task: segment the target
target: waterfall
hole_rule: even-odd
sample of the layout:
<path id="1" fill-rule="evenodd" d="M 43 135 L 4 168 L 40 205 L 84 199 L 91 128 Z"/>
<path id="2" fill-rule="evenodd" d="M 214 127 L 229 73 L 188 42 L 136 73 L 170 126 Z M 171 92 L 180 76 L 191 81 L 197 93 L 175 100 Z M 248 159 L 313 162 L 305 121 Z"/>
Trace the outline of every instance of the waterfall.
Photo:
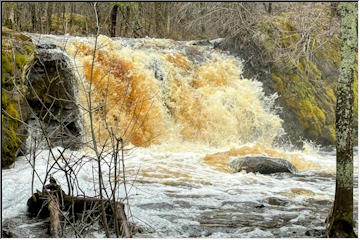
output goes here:
<path id="1" fill-rule="evenodd" d="M 261 82 L 251 79 L 245 79 L 242 75 L 243 64 L 241 60 L 215 48 L 213 44 L 197 45 L 195 41 L 185 42 L 180 42 L 164 39 L 113 39 L 100 35 L 98 39 L 98 44 L 93 68 L 92 97 L 94 109 L 94 125 L 100 142 L 107 140 L 109 128 L 131 145 L 145 147 L 156 144 L 168 143 L 189 142 L 219 147 L 223 147 L 228 145 L 237 146 L 250 143 L 259 143 L 267 146 L 271 146 L 275 138 L 283 133 L 282 121 L 276 113 L 274 102 L 276 95 L 266 96 L 263 91 Z M 80 100 L 84 107 L 87 103 L 87 95 L 91 73 L 94 48 L 94 38 L 69 38 L 63 45 L 66 52 L 73 60 L 75 68 L 79 77 Z M 89 121 L 84 124 L 89 128 Z"/>

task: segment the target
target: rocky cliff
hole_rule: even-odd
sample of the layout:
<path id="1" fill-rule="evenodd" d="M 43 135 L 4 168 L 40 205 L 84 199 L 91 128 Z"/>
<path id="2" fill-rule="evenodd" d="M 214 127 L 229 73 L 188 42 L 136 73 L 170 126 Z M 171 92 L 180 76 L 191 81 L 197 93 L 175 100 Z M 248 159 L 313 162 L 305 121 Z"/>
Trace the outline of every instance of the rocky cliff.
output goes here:
<path id="1" fill-rule="evenodd" d="M 77 107 L 75 98 L 76 92 L 73 74 L 66 55 L 60 51 L 58 51 L 54 45 L 35 45 L 30 38 L 25 35 L 3 27 L 2 30 L 2 154 L 1 161 L 2 167 L 7 167 L 15 161 L 16 157 L 27 152 L 27 147 L 37 139 L 38 144 L 38 148 L 45 144 L 46 139 L 39 139 L 45 129 L 48 142 L 52 147 L 57 145 L 75 149 L 77 145 L 80 132 L 79 111 Z"/>
<path id="2" fill-rule="evenodd" d="M 294 145 L 301 146 L 304 139 L 323 145 L 335 145 L 335 117 L 336 95 L 336 85 L 339 74 L 341 42 L 339 36 L 335 34 L 328 36 L 309 36 L 313 41 L 304 54 L 297 57 L 277 58 L 276 51 L 282 50 L 286 53 L 295 52 L 296 48 L 302 40 L 300 38 L 301 30 L 296 28 L 285 16 L 275 16 L 270 24 L 259 23 L 257 27 L 263 34 L 261 44 L 255 44 L 250 38 L 248 42 L 240 42 L 235 38 L 219 46 L 244 59 L 244 71 L 245 77 L 255 77 L 264 84 L 264 89 L 267 94 L 279 93 L 277 104 L 283 109 L 280 115 L 284 121 L 283 125 L 286 135 L 282 141 L 291 141 Z M 355 96 L 354 107 L 354 138 L 357 143 L 358 115 L 358 81 L 357 70 L 354 74 L 355 87 L 354 92 Z"/>

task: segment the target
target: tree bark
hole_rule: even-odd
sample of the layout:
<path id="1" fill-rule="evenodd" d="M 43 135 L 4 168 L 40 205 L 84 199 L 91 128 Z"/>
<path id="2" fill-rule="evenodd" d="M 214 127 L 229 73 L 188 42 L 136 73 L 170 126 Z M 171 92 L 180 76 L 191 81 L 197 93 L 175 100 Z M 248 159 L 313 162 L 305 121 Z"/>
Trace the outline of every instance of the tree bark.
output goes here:
<path id="1" fill-rule="evenodd" d="M 356 12 L 357 8 L 355 3 L 346 3 L 342 2 L 339 5 L 341 16 L 341 40 L 342 40 L 340 73 L 338 81 L 337 92 L 336 115 L 336 186 L 335 199 L 332 211 L 328 219 L 327 234 L 328 237 L 356 237 L 353 228 L 354 224 L 353 219 L 353 138 L 353 115 L 354 93 L 354 72 L 356 64 L 355 59 L 357 39 L 356 21 L 357 17 Z"/>
<path id="2" fill-rule="evenodd" d="M 7 20 L 6 21 L 6 26 L 12 29 L 15 29 L 15 3 L 9 3 L 9 16 Z"/>
<path id="3" fill-rule="evenodd" d="M 35 4 L 37 3 L 30 3 L 31 18 L 32 26 L 32 30 L 35 31 L 37 30 L 37 21 L 36 12 L 36 8 Z"/>
<path id="4" fill-rule="evenodd" d="M 111 10 L 110 16 L 111 16 L 110 28 L 109 29 L 110 35 L 111 37 L 115 37 L 116 35 L 116 25 L 118 9 L 118 5 L 114 5 Z"/>
<path id="5" fill-rule="evenodd" d="M 51 33 L 52 27 L 51 28 L 52 23 L 52 19 L 53 3 L 51 2 L 47 2 L 47 12 L 46 17 L 47 15 L 46 29 L 47 33 Z"/>
<path id="6" fill-rule="evenodd" d="M 206 8 L 205 3 L 206 2 L 202 2 L 200 3 L 201 11 L 201 16 L 204 16 L 206 11 L 205 6 Z M 205 24 L 205 20 L 203 18 L 201 21 L 201 31 L 202 35 L 204 35 L 206 30 Z"/>
<path id="7" fill-rule="evenodd" d="M 70 15 L 69 26 L 70 32 L 71 32 L 73 24 L 73 16 L 75 5 L 76 4 L 70 3 L 69 2 L 70 6 Z"/>
<path id="8" fill-rule="evenodd" d="M 161 4 L 163 3 L 158 2 L 154 2 L 154 13 L 153 11 L 154 17 L 153 15 L 154 23 L 154 31 L 155 37 L 162 37 L 162 31 L 161 26 L 162 22 L 161 9 Z"/>
<path id="9" fill-rule="evenodd" d="M 62 18 L 63 28 L 63 32 L 65 35 L 67 31 L 67 27 L 66 14 L 66 3 L 62 3 Z"/>
<path id="10" fill-rule="evenodd" d="M 165 13 L 167 21 L 166 26 L 166 30 L 167 38 L 169 38 L 170 32 L 171 17 L 170 14 L 170 4 L 168 3 L 166 3 L 166 11 Z"/>
<path id="11" fill-rule="evenodd" d="M 272 2 L 268 3 L 268 7 L 267 10 L 268 14 L 271 14 L 272 10 L 272 3 L 270 3 Z"/>
<path id="12" fill-rule="evenodd" d="M 131 11 L 130 6 L 126 6 L 125 9 L 125 17 L 124 21 L 125 23 L 124 36 L 127 36 L 129 30 L 130 20 L 131 13 L 129 12 Z"/>

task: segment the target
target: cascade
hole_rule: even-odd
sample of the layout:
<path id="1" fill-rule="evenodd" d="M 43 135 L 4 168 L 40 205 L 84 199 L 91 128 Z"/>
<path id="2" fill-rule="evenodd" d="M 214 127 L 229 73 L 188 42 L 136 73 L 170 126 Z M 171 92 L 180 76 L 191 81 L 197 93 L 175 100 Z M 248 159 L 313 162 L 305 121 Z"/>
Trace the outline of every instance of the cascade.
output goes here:
<path id="1" fill-rule="evenodd" d="M 81 84 L 79 84 L 81 103 L 85 105 L 87 101 L 87 94 L 92 76 L 92 98 L 94 109 L 94 125 L 100 142 L 106 141 L 110 129 L 123 138 L 125 142 L 144 147 L 165 142 L 191 142 L 220 147 L 253 143 L 271 146 L 275 138 L 283 133 L 281 125 L 282 121 L 276 113 L 274 102 L 277 96 L 265 96 L 260 81 L 242 78 L 242 64 L 241 60 L 214 48 L 212 44 L 200 46 L 193 42 L 179 42 L 163 39 L 113 39 L 100 35 L 98 39 L 95 60 L 93 65 L 94 41 L 89 39 L 73 38 L 66 42 L 65 51 L 74 60 Z M 85 124 L 89 128 L 89 121 Z M 90 74 L 93 66 L 93 75 Z"/>

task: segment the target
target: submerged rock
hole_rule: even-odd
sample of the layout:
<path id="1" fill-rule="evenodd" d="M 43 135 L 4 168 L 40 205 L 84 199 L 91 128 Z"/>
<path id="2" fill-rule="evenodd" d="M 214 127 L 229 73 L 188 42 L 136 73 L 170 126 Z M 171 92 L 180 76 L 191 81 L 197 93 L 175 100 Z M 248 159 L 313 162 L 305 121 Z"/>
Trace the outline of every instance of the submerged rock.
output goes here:
<path id="1" fill-rule="evenodd" d="M 268 204 L 278 206 L 284 206 L 288 205 L 288 202 L 282 199 L 274 197 L 270 197 L 267 199 L 268 203 Z"/>
<path id="2" fill-rule="evenodd" d="M 255 173 L 258 172 L 262 174 L 268 174 L 284 172 L 291 173 L 295 173 L 296 169 L 294 165 L 287 161 L 279 158 L 275 158 L 260 156 L 249 156 L 247 157 L 240 157 L 234 158 L 230 161 L 229 166 L 233 172 L 239 172 L 244 170 L 248 173 L 251 172 Z"/>
<path id="3" fill-rule="evenodd" d="M 314 237 L 318 238 L 322 238 L 326 237 L 325 230 L 326 229 L 310 229 L 312 230 L 307 230 L 305 233 L 306 236 Z"/>

